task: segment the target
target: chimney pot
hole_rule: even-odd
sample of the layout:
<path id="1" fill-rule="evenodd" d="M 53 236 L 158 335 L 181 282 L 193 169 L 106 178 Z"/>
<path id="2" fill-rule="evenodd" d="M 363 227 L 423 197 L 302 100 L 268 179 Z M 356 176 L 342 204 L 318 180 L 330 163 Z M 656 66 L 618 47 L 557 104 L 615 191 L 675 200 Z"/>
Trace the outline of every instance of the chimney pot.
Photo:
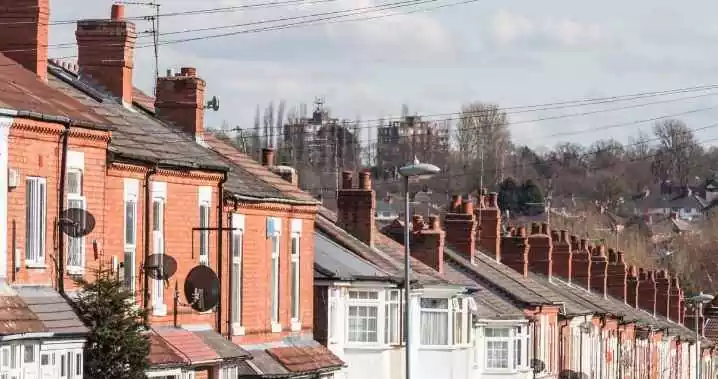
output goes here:
<path id="1" fill-rule="evenodd" d="M 122 4 L 113 4 L 111 10 L 111 19 L 116 21 L 125 19 L 125 6 Z"/>
<path id="2" fill-rule="evenodd" d="M 196 68 L 192 67 L 182 67 L 181 70 L 181 76 L 190 77 L 195 77 L 197 76 L 197 72 Z"/>
<path id="3" fill-rule="evenodd" d="M 429 218 L 429 225 L 431 230 L 435 230 L 436 231 L 441 230 L 440 224 L 438 216 L 434 215 L 430 215 Z"/>
<path id="4" fill-rule="evenodd" d="M 467 201 L 463 201 L 461 208 L 462 213 L 470 215 L 474 214 L 474 209 L 473 202 L 469 200 L 465 200 Z"/>
<path id="5" fill-rule="evenodd" d="M 487 207 L 490 208 L 498 208 L 498 204 L 497 200 L 498 198 L 498 194 L 495 192 L 491 192 L 493 193 L 488 194 L 488 202 Z"/>
<path id="6" fill-rule="evenodd" d="M 372 185 L 371 176 L 370 172 L 364 171 L 359 173 L 359 188 L 365 190 L 370 190 L 372 189 Z"/>
<path id="7" fill-rule="evenodd" d="M 274 150 L 270 148 L 262 148 L 262 159 L 261 164 L 266 167 L 270 167 L 274 166 Z"/>
<path id="8" fill-rule="evenodd" d="M 342 189 L 353 189 L 353 172 L 351 171 L 344 171 L 342 174 Z"/>
<path id="9" fill-rule="evenodd" d="M 449 209 L 450 209 L 450 212 L 457 213 L 458 213 L 462 203 L 462 199 L 461 195 L 453 195 L 452 198 Z"/>
<path id="10" fill-rule="evenodd" d="M 520 226 L 517 230 L 517 236 L 520 237 L 526 237 L 527 235 L 526 227 L 524 226 Z"/>
<path id="11" fill-rule="evenodd" d="M 549 235 L 549 224 L 544 222 L 540 224 L 541 228 L 541 234 Z"/>
<path id="12" fill-rule="evenodd" d="M 568 238 L 568 232 L 569 231 L 561 229 L 563 230 L 560 230 L 560 240 L 563 242 L 568 243 L 570 242 Z"/>
<path id="13" fill-rule="evenodd" d="M 531 234 L 540 234 L 541 232 L 540 226 L 538 223 L 534 222 L 532 223 L 531 224 Z"/>

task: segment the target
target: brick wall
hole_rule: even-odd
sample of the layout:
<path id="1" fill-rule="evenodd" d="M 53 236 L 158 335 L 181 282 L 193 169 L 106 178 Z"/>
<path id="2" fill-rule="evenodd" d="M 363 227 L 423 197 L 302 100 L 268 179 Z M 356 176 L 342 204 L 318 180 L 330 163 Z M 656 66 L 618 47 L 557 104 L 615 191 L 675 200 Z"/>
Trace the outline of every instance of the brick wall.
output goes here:
<path id="1" fill-rule="evenodd" d="M 8 168 L 19 170 L 18 186 L 8 190 L 8 236 L 7 277 L 10 282 L 21 284 L 54 284 L 56 275 L 54 263 L 57 256 L 56 247 L 57 234 L 55 224 L 57 218 L 61 146 L 60 137 L 63 125 L 21 119 L 17 119 L 10 129 Z M 95 218 L 95 229 L 85 237 L 85 273 L 90 272 L 100 265 L 93 252 L 92 241 L 96 240 L 99 246 L 104 246 L 104 234 L 106 227 L 103 209 L 105 201 L 105 160 L 108 134 L 105 132 L 71 129 L 68 151 L 75 152 L 82 152 L 84 156 L 83 180 L 82 187 L 87 209 Z M 44 261 L 44 267 L 28 267 L 26 260 L 26 181 L 27 177 L 38 177 L 46 179 L 46 211 Z M 70 290 L 75 287 L 71 279 L 67 276 L 65 280 L 66 289 Z M 15 259 L 17 254 L 19 269 L 15 269 Z"/>

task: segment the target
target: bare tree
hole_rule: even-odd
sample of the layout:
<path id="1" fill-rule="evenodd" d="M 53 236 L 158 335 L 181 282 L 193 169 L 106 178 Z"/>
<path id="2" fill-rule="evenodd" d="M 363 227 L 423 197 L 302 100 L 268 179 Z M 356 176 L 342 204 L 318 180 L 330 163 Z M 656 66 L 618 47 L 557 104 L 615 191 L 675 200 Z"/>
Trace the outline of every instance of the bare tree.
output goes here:
<path id="1" fill-rule="evenodd" d="M 699 158 L 703 153 L 703 149 L 698 143 L 695 138 L 694 133 L 685 123 L 679 120 L 671 119 L 656 124 L 653 130 L 656 137 L 659 141 L 659 146 L 654 160 L 653 169 L 654 175 L 663 180 L 674 180 L 681 185 L 687 185 L 694 176 L 695 171 L 694 168 Z"/>

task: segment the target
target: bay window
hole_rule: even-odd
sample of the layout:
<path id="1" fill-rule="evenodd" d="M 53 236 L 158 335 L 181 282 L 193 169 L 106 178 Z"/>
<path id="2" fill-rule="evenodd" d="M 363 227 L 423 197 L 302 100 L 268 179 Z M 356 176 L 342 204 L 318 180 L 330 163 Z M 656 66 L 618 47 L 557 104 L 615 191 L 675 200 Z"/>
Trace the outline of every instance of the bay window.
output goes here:
<path id="1" fill-rule="evenodd" d="M 484 334 L 486 357 L 486 369 L 491 370 L 511 370 L 528 368 L 528 357 L 529 337 L 525 326 L 493 326 L 484 328 Z"/>
<path id="2" fill-rule="evenodd" d="M 379 309 L 379 295 L 378 291 L 365 291 L 353 290 L 349 291 L 348 312 L 348 342 L 357 343 L 378 343 Z"/>
<path id="3" fill-rule="evenodd" d="M 469 344 L 472 330 L 470 309 L 468 308 L 469 298 L 456 298 L 452 299 L 453 313 L 453 330 L 452 332 L 454 345 L 462 345 Z"/>
<path id="4" fill-rule="evenodd" d="M 421 345 L 449 345 L 449 299 L 445 298 L 423 298 L 420 300 L 421 324 Z"/>
<path id="5" fill-rule="evenodd" d="M 30 177 L 26 179 L 26 220 L 25 224 L 26 232 L 25 247 L 26 253 L 25 257 L 27 265 L 40 265 L 44 264 L 45 258 L 46 228 L 47 209 L 46 182 L 45 178 Z"/>
<path id="6" fill-rule="evenodd" d="M 386 299 L 385 308 L 385 340 L 387 344 L 398 345 L 402 343 L 401 322 L 402 322 L 402 304 L 401 295 L 399 290 L 387 290 L 385 294 Z"/>

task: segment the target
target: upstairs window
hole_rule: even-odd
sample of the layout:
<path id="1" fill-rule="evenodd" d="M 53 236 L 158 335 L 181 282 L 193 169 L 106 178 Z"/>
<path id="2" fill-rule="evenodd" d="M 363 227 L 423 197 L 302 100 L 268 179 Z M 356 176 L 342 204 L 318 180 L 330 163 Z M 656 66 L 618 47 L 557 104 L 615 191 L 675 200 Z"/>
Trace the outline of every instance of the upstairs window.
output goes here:
<path id="1" fill-rule="evenodd" d="M 70 226 L 76 228 L 78 231 L 86 229 L 86 221 L 84 216 L 86 209 L 86 200 L 83 193 L 84 152 L 69 151 L 67 157 L 66 189 L 67 193 L 67 208 L 80 210 L 73 215 L 72 220 L 63 220 L 63 222 L 75 221 L 75 224 Z M 68 236 L 67 257 L 67 262 L 68 272 L 72 274 L 82 274 L 85 261 L 85 236 L 79 237 Z"/>
<path id="2" fill-rule="evenodd" d="M 421 304 L 421 345 L 449 345 L 449 299 L 445 298 L 422 298 L 420 302 Z"/>
<path id="3" fill-rule="evenodd" d="M 199 192 L 199 227 L 201 228 L 199 234 L 199 264 L 209 265 L 209 247 L 210 231 L 207 229 L 210 227 L 211 195 L 212 197 L 211 187 L 200 187 Z"/>
<path id="4" fill-rule="evenodd" d="M 290 293 L 291 299 L 291 319 L 296 322 L 300 320 L 300 285 L 301 281 L 300 260 L 301 225 L 301 220 L 296 219 L 292 220 L 291 251 L 290 277 L 291 285 Z"/>
<path id="5" fill-rule="evenodd" d="M 44 264 L 45 257 L 46 227 L 47 209 L 46 178 L 26 178 L 26 239 L 25 244 L 27 264 Z"/>

